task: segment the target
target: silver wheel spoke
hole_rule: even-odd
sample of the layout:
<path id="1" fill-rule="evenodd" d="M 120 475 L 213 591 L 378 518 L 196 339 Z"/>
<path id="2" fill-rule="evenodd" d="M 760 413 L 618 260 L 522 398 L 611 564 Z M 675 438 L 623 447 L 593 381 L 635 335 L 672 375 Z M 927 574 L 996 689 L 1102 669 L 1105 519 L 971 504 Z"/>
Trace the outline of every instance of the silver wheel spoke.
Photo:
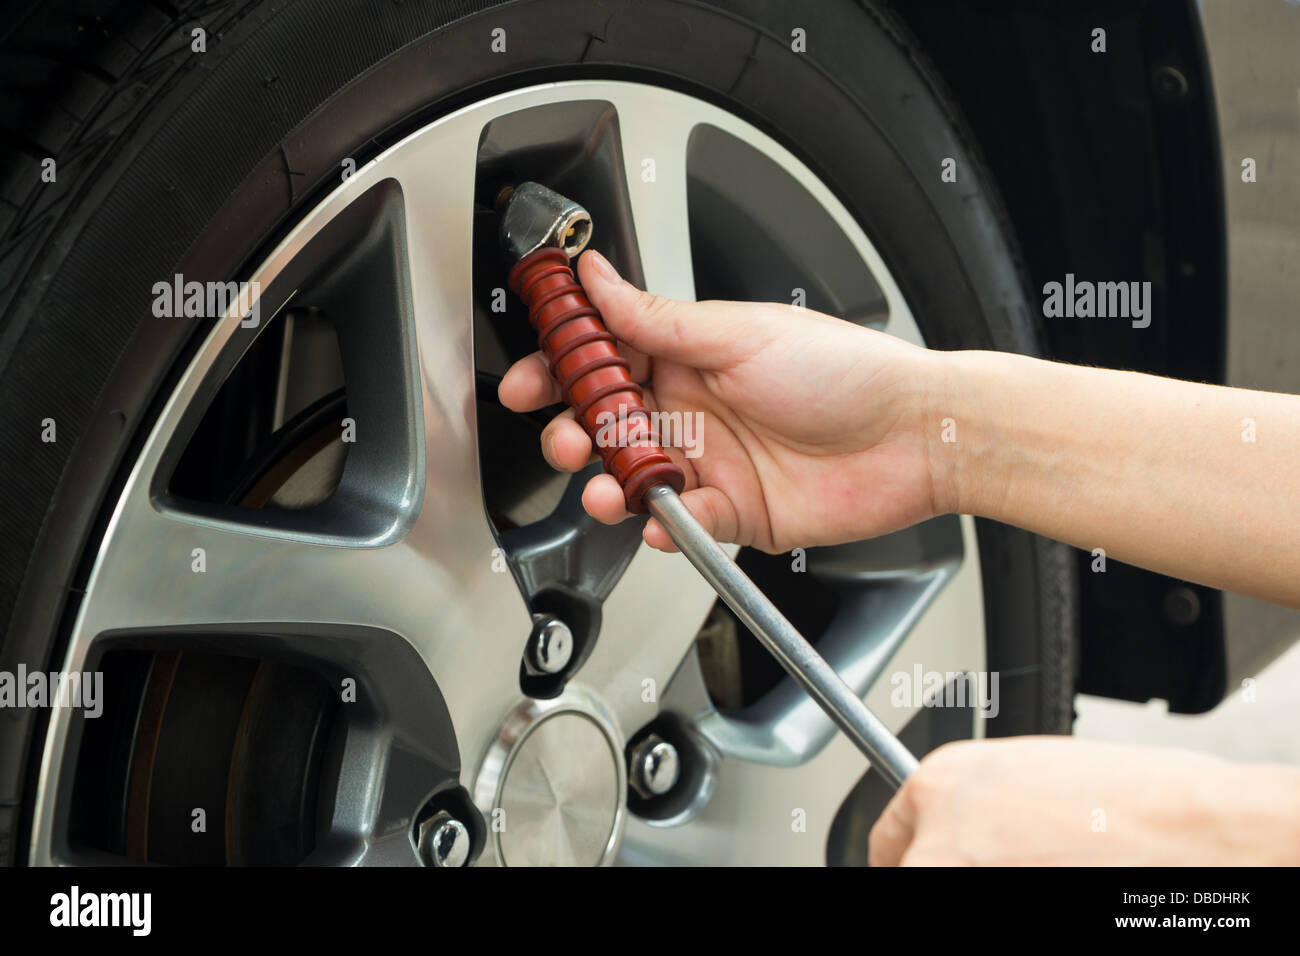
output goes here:
<path id="1" fill-rule="evenodd" d="M 389 583 L 402 575 L 400 568 L 409 550 L 401 546 L 378 549 L 335 547 L 227 526 L 218 526 L 173 513 L 159 512 L 146 504 L 121 515 L 113 548 L 103 553 L 97 581 L 107 598 L 97 603 L 85 626 L 93 633 L 122 629 L 190 628 L 194 626 L 285 622 L 356 623 L 392 628 L 401 622 L 391 608 L 393 595 L 383 585 L 372 589 L 359 604 L 350 585 L 360 578 Z"/>
<path id="2" fill-rule="evenodd" d="M 613 100 L 617 113 L 626 180 L 646 290 L 680 300 L 695 300 L 694 272 L 691 256 L 687 194 L 687 148 L 691 132 L 699 121 L 699 112 L 664 98 L 654 88 L 622 85 Z"/>
<path id="3" fill-rule="evenodd" d="M 468 780 L 500 717 L 502 701 L 518 697 L 518 662 L 531 627 L 531 616 L 488 523 L 482 497 L 476 429 L 471 248 L 475 160 L 481 121 L 454 121 L 411 138 L 408 149 L 394 151 L 382 171 L 400 182 L 405 203 L 408 254 L 423 407 L 426 488 L 421 511 L 407 540 L 408 547 L 425 557 L 423 572 L 403 599 L 412 608 L 408 627 L 422 629 L 430 638 L 417 643 L 453 714 L 462 760 L 462 777 Z M 443 564 L 446 555 L 458 556 Z"/>
<path id="4" fill-rule="evenodd" d="M 673 676 L 682 663 L 717 596 L 683 555 L 662 553 L 643 545 L 603 606 L 604 620 L 598 645 L 579 676 L 582 681 L 599 690 L 617 715 L 624 734 L 629 736 L 658 715 Z"/>

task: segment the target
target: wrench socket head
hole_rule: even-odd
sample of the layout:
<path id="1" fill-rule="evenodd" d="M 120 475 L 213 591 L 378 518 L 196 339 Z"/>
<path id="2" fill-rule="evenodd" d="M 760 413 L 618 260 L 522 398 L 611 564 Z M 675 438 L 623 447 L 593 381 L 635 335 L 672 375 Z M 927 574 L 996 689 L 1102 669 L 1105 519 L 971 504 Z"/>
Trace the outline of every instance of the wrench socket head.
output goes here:
<path id="1" fill-rule="evenodd" d="M 561 248 L 570 259 L 576 256 L 588 245 L 592 231 L 591 215 L 581 205 L 538 183 L 529 181 L 503 191 L 498 200 L 500 216 L 499 240 L 512 265 L 542 247 Z"/>

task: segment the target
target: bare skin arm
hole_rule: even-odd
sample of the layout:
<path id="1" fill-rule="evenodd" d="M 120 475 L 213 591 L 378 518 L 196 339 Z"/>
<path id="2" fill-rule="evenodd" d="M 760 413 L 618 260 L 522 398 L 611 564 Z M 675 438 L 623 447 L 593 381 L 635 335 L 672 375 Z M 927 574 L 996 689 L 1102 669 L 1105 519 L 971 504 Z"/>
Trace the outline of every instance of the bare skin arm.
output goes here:
<path id="1" fill-rule="evenodd" d="M 1107 556 L 1176 577 L 1300 608 L 1300 397 L 1178 381 L 1130 372 L 1062 365 L 999 352 L 937 353 L 946 381 L 935 409 L 954 421 L 957 443 L 933 442 L 932 469 L 945 492 L 943 508 L 998 519 L 1090 551 L 1102 547 Z"/>

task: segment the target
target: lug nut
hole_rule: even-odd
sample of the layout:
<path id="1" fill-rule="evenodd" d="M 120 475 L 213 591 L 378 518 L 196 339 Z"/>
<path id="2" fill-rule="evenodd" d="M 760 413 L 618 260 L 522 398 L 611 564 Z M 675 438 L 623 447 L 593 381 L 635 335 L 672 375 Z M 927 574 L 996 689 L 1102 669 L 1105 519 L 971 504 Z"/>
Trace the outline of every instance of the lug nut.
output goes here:
<path id="1" fill-rule="evenodd" d="M 634 790 L 646 800 L 666 794 L 675 787 L 680 777 L 680 757 L 675 747 L 657 735 L 652 734 L 634 748 L 630 756 L 631 768 L 629 781 Z"/>
<path id="2" fill-rule="evenodd" d="M 540 674 L 553 675 L 562 672 L 568 665 L 572 657 L 574 646 L 572 633 L 566 624 L 554 616 L 543 614 L 535 614 L 534 625 L 526 654 L 529 668 Z"/>
<path id="3" fill-rule="evenodd" d="M 463 867 L 467 863 L 471 845 L 470 833 L 465 825 L 445 811 L 439 811 L 420 825 L 418 845 L 421 858 L 427 866 L 440 867 Z"/>

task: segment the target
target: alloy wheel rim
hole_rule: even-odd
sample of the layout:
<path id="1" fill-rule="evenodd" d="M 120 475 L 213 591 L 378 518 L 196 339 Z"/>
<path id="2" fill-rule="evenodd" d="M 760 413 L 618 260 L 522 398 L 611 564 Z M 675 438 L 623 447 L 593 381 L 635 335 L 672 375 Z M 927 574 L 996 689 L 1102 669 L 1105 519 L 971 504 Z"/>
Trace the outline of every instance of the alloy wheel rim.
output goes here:
<path id="1" fill-rule="evenodd" d="M 435 679 L 454 727 L 462 786 L 475 793 L 506 716 L 531 702 L 521 691 L 517 663 L 532 622 L 527 580 L 556 555 L 569 556 L 591 528 L 571 521 L 530 537 L 496 532 L 484 509 L 475 408 L 473 196 L 485 130 L 497 119 L 577 102 L 606 104 L 613 112 L 639 277 L 652 292 L 683 299 L 695 298 L 687 162 L 693 133 L 717 130 L 775 164 L 837 230 L 882 293 L 885 331 L 920 344 L 917 326 L 877 250 L 833 193 L 791 152 L 749 123 L 703 100 L 654 86 L 617 81 L 575 81 L 514 90 L 458 110 L 413 133 L 359 169 L 305 216 L 249 278 L 259 282 L 263 323 L 294 300 L 305 253 L 367 202 L 407 263 L 389 285 L 395 319 L 371 357 L 386 363 L 387 391 L 375 394 L 357 428 L 381 430 L 381 453 L 354 466 L 352 510 L 262 524 L 232 513 L 192 508 L 170 497 L 162 479 L 220 381 L 253 340 L 233 310 L 210 331 L 159 414 L 115 506 L 72 628 L 63 670 L 80 671 L 121 634 L 276 635 L 308 655 L 314 642 L 406 646 L 404 664 L 418 663 Z M 639 548 L 602 580 L 599 633 L 567 687 L 598 700 L 618 747 L 666 710 L 683 716 L 711 765 L 694 799 L 676 815 L 652 821 L 627 814 L 620 793 L 616 837 L 602 859 L 636 862 L 820 862 L 834 811 L 866 764 L 814 705 L 780 688 L 741 714 L 720 712 L 704 689 L 693 642 L 716 597 L 683 559 Z M 822 571 L 871 595 L 869 633 L 831 635 L 828 655 L 896 732 L 920 706 L 890 707 L 885 666 L 979 672 L 984 666 L 983 608 L 970 519 L 962 518 L 956 544 L 885 569 L 842 566 L 828 553 Z M 418 812 L 419 783 L 381 778 L 337 806 L 330 831 L 341 838 L 332 863 L 416 862 L 406 839 L 382 839 L 391 819 Z M 39 772 L 30 862 L 65 862 L 59 817 L 71 780 L 64 761 L 74 715 L 58 708 L 51 715 Z M 442 759 L 416 741 L 408 744 L 414 763 Z M 388 760 L 384 741 L 357 757 Z M 203 549 L 207 571 L 192 571 L 194 549 Z M 501 573 L 503 543 L 515 573 Z M 399 793 L 415 806 L 391 806 Z"/>

